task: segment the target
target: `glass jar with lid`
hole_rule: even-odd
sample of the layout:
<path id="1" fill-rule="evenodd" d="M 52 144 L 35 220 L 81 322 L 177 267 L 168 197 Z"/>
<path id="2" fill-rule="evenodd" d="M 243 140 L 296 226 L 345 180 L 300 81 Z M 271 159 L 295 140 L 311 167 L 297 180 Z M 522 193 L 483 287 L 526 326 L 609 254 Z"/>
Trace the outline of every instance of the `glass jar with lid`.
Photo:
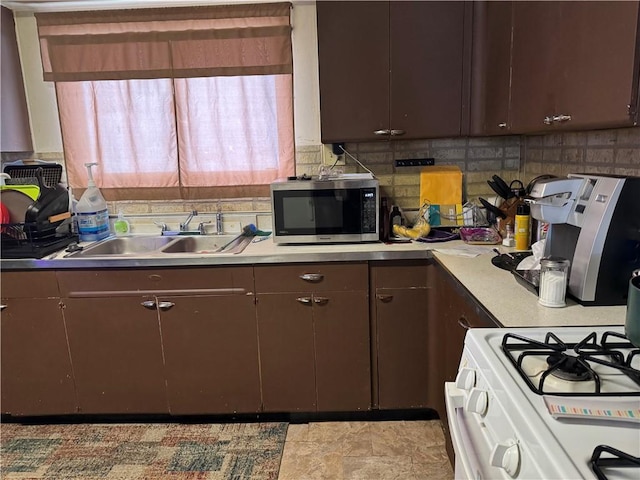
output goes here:
<path id="1" fill-rule="evenodd" d="M 551 256 L 540 259 L 539 303 L 544 306 L 549 307 L 562 307 L 566 305 L 565 299 L 569 273 L 570 261 L 564 258 Z"/>

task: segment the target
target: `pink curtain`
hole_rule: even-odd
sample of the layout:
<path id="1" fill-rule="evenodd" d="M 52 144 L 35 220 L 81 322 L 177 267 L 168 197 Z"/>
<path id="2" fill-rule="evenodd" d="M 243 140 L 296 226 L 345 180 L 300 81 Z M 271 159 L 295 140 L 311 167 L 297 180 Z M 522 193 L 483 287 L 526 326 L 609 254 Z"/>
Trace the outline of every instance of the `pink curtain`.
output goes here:
<path id="1" fill-rule="evenodd" d="M 55 81 L 69 182 L 73 188 L 85 188 L 87 179 L 84 162 L 99 162 L 99 167 L 94 172 L 96 182 L 108 199 L 201 198 L 213 196 L 255 196 L 257 191 L 265 195 L 272 180 L 294 174 L 293 102 L 289 4 L 248 5 L 44 14 L 37 14 L 45 78 Z"/>

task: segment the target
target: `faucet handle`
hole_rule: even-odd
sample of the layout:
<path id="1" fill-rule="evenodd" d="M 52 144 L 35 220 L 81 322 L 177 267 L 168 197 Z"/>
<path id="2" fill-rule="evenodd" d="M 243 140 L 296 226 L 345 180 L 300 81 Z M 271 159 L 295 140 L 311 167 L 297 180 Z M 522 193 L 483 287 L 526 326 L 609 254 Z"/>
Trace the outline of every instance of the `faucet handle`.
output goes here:
<path id="1" fill-rule="evenodd" d="M 168 231 L 168 227 L 166 223 L 162 222 L 153 221 L 154 224 L 160 227 L 162 233 Z"/>
<path id="2" fill-rule="evenodd" d="M 201 235 L 205 235 L 206 233 L 205 225 L 211 223 L 210 219 L 209 221 L 204 221 L 199 223 L 198 226 L 198 231 L 199 231 Z"/>

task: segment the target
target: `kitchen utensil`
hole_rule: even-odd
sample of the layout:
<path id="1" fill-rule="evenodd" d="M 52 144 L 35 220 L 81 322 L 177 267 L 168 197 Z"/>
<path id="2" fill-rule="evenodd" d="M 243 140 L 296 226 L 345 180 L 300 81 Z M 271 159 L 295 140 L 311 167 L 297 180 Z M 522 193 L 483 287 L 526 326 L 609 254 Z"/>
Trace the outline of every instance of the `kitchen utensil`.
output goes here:
<path id="1" fill-rule="evenodd" d="M 479 227 L 460 227 L 460 237 L 465 243 L 483 245 L 493 245 L 501 243 L 502 238 L 495 228 Z"/>
<path id="2" fill-rule="evenodd" d="M 487 211 L 494 215 L 494 217 L 499 218 L 505 219 L 507 217 L 505 213 L 499 208 L 493 205 L 485 199 L 480 197 L 479 200 L 482 205 Z M 493 222 L 488 222 L 491 223 Z"/>
<path id="3" fill-rule="evenodd" d="M 37 185 L 0 185 L 0 191 L 13 190 L 21 192 L 30 197 L 33 201 L 37 200 L 40 194 L 40 187 Z"/>
<path id="4" fill-rule="evenodd" d="M 625 327 L 625 334 L 632 344 L 640 348 L 640 270 L 635 270 L 633 273 L 629 283 Z"/>
<path id="5" fill-rule="evenodd" d="M 515 270 L 521 261 L 526 257 L 531 256 L 531 252 L 500 253 L 498 249 L 494 249 L 494 251 L 499 254 L 491 258 L 491 262 L 493 265 L 504 270 L 511 271 Z"/>
<path id="6" fill-rule="evenodd" d="M 487 180 L 487 183 L 497 195 L 503 199 L 507 199 L 509 193 L 502 190 L 495 182 L 491 180 Z"/>
<path id="7" fill-rule="evenodd" d="M 508 184 L 501 177 L 497 175 L 493 175 L 492 178 L 495 183 L 500 190 L 505 194 L 500 196 L 506 199 L 510 198 L 514 196 Z"/>
<path id="8" fill-rule="evenodd" d="M 13 190 L 2 190 L 0 193 L 0 201 L 5 206 L 9 213 L 9 221 L 5 223 L 24 223 L 25 221 L 26 213 L 28 209 L 34 202 L 29 196 L 19 191 Z"/>

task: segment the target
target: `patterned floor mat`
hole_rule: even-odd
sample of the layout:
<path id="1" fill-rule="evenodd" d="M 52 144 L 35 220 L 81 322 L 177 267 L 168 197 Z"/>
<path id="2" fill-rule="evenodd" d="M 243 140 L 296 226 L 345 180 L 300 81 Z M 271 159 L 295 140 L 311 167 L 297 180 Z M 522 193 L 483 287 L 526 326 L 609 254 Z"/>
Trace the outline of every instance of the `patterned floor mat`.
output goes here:
<path id="1" fill-rule="evenodd" d="M 157 480 L 277 480 L 287 429 L 287 423 L 187 424 L 104 424 L 28 425 L 5 423 L 0 426 L 0 478 L 8 480 L 21 479 L 91 480 L 95 479 L 116 480 Z"/>

